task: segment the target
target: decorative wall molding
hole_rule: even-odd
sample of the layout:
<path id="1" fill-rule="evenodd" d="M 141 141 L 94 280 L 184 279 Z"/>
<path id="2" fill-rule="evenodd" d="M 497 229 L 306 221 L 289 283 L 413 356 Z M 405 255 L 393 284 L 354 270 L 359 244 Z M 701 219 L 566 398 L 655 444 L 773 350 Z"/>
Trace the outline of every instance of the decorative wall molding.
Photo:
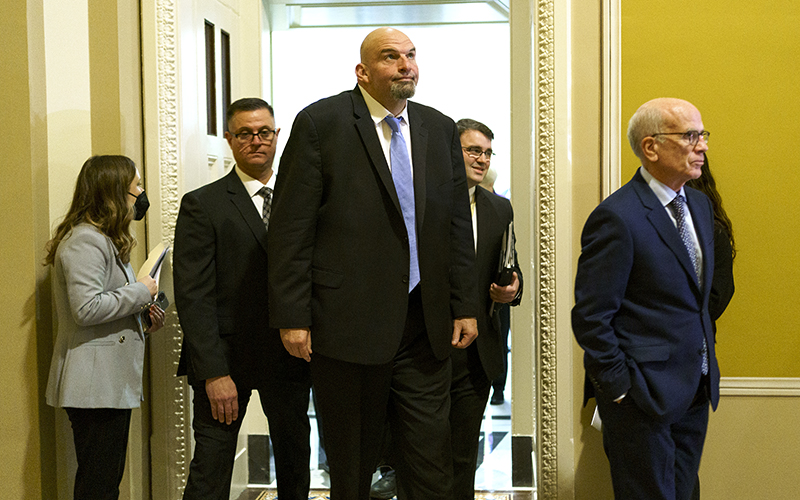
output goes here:
<path id="1" fill-rule="evenodd" d="M 721 396 L 735 396 L 800 397 L 800 378 L 733 377 L 723 377 L 720 382 L 720 392 Z"/>
<path id="2" fill-rule="evenodd" d="M 536 485 L 539 499 L 558 499 L 557 434 L 556 322 L 555 173 L 556 146 L 555 141 L 555 0 L 537 0 L 534 25 L 533 86 L 535 97 L 532 110 L 535 134 L 535 167 L 538 267 L 536 313 L 536 359 L 538 374 L 535 457 L 538 465 Z M 162 219 L 161 235 L 164 242 L 172 245 L 180 200 L 179 172 L 178 67 L 177 0 L 154 0 L 156 9 L 158 120 L 158 146 Z M 167 393 L 168 461 L 168 500 L 180 499 L 188 472 L 190 445 L 188 432 L 189 406 L 189 389 L 184 378 L 168 377 L 158 383 L 165 384 Z M 182 336 L 174 310 L 169 319 L 167 350 L 164 371 L 174 374 L 179 358 Z M 226 170 L 233 162 L 227 157 L 222 159 Z"/>
<path id="3" fill-rule="evenodd" d="M 534 85 L 536 89 L 536 98 L 533 112 L 536 125 L 536 158 L 538 206 L 538 294 L 536 318 L 539 335 L 538 342 L 539 391 L 538 412 L 540 467 L 537 486 L 538 497 L 542 499 L 558 499 L 557 436 L 556 312 L 555 175 L 555 50 L 554 0 L 538 0 L 535 25 L 536 34 L 534 70 Z"/>
<path id="4" fill-rule="evenodd" d="M 179 118 L 178 113 L 178 69 L 177 0 L 156 0 L 158 129 L 158 157 L 160 181 L 161 213 L 161 237 L 163 242 L 172 246 L 180 201 L 180 193 L 178 163 Z M 181 498 L 188 472 L 189 446 L 187 431 L 189 392 L 185 377 L 166 376 L 159 383 L 166 384 L 167 456 L 168 463 L 167 486 L 169 500 L 176 500 Z M 172 375 L 176 374 L 182 343 L 182 334 L 174 306 L 168 316 L 168 327 L 162 335 L 167 335 L 165 356 L 161 357 L 164 373 Z"/>

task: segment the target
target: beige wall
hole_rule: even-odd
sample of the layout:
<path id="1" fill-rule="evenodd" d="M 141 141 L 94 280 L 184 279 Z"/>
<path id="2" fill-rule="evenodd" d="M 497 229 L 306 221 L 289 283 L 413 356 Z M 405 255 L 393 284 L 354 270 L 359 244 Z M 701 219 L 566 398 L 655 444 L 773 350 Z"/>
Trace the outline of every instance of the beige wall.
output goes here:
<path id="1" fill-rule="evenodd" d="M 572 0 L 571 32 L 573 48 L 570 69 L 572 73 L 571 116 L 572 152 L 570 166 L 572 175 L 571 214 L 572 271 L 569 282 L 562 284 L 572 292 L 575 269 L 580 252 L 580 234 L 587 216 L 601 200 L 605 191 L 609 189 L 608 180 L 603 171 L 604 155 L 609 155 L 603 140 L 603 129 L 608 126 L 604 119 L 604 99 L 609 99 L 603 92 L 604 79 L 612 77 L 604 71 L 603 51 L 608 49 L 608 32 L 604 33 L 602 26 L 603 15 L 602 2 L 595 2 L 589 5 L 580 0 Z M 572 481 L 575 499 L 594 500 L 612 498 L 609 467 L 602 446 L 601 434 L 590 425 L 595 401 L 583 408 L 583 352 L 572 338 L 572 387 L 565 388 L 572 396 L 574 455 L 574 468 Z M 568 321 L 562 328 L 562 334 L 573 337 Z M 565 362 L 568 356 L 559 356 L 559 362 Z M 571 308 L 573 300 L 571 295 L 567 308 Z"/>
<path id="2" fill-rule="evenodd" d="M 797 396 L 789 397 L 730 396 L 723 398 L 717 411 L 710 416 L 709 429 L 700 474 L 703 499 L 715 500 L 759 499 L 782 500 L 798 498 L 797 473 L 800 468 L 800 432 L 797 425 L 797 416 L 800 409 Z"/>
<path id="3" fill-rule="evenodd" d="M 43 396 L 52 345 L 52 324 L 47 270 L 40 265 L 43 247 L 54 221 L 62 215 L 81 162 L 91 153 L 123 152 L 143 165 L 138 10 L 136 1 L 68 0 L 55 10 L 43 0 L 3 2 L 0 12 L 0 40 L 4 46 L 0 125 L 6 167 L 0 180 L 0 208 L 6 220 L 0 240 L 0 284 L 5 343 L 0 355 L 3 380 L 2 399 L 8 409 L 0 431 L 3 495 L 12 498 L 58 498 L 57 462 L 56 413 L 44 404 Z M 725 375 L 797 377 L 798 326 L 791 322 L 791 290 L 797 289 L 797 267 L 792 265 L 794 211 L 786 208 L 799 172 L 782 144 L 791 144 L 791 119 L 798 111 L 797 79 L 772 84 L 800 55 L 789 25 L 798 15 L 797 5 L 788 1 L 771 4 L 774 11 L 743 1 L 698 5 L 704 21 L 690 40 L 652 36 L 652 28 L 685 24 L 685 11 L 675 6 L 647 4 L 638 0 L 624 3 L 623 122 L 650 93 L 680 94 L 698 102 L 712 135 L 712 161 L 734 221 L 741 253 L 737 263 L 737 296 L 720 324 L 720 357 Z M 705 499 L 793 498 L 793 472 L 800 462 L 795 445 L 800 439 L 792 420 L 800 411 L 799 397 L 725 396 L 718 412 L 712 415 L 701 474 Z M 570 123 L 557 131 L 570 134 L 570 151 L 558 159 L 559 178 L 570 177 L 566 225 L 573 246 L 567 261 L 578 259 L 578 234 L 587 215 L 603 196 L 602 108 L 603 54 L 609 47 L 602 38 L 602 6 L 573 0 L 568 18 L 564 4 L 558 2 L 559 23 L 571 22 Z M 559 391 L 569 407 L 564 419 L 559 412 L 559 440 L 566 443 L 570 463 L 559 462 L 559 483 L 564 496 L 585 499 L 611 498 L 608 467 L 597 432 L 588 426 L 592 408 L 581 408 L 583 371 L 580 351 L 571 340 L 568 321 L 560 321 L 558 336 L 571 349 L 559 354 L 559 363 L 569 373 Z M 125 479 L 123 498 L 138 498 L 147 487 L 145 424 L 139 415 L 133 431 L 141 437 L 128 460 L 134 470 Z M 746 212 L 740 200 L 752 196 L 764 201 L 756 214 Z M 631 156 L 623 142 L 623 182 L 632 174 Z M 655 68 L 652 61 L 655 54 L 672 62 L 674 69 Z M 565 78 L 565 45 L 560 40 L 559 78 Z M 60 9 L 79 19 L 69 23 L 55 23 Z M 695 64 L 699 59 L 709 76 L 699 78 Z M 141 251 L 145 250 L 144 227 L 139 228 Z M 570 279 L 563 279 L 558 286 L 569 291 Z M 159 226 L 149 233 L 157 238 L 163 233 Z M 528 400 L 515 402 L 515 407 L 527 407 Z M 526 2 L 514 1 L 518 13 Z M 518 235 L 533 242 L 535 235 Z M 783 224 L 763 224 L 772 219 Z"/>
<path id="4" fill-rule="evenodd" d="M 62 216 L 71 197 L 77 173 L 88 155 L 109 153 L 126 154 L 139 162 L 142 155 L 138 13 L 137 1 L 69 0 L 58 2 L 35 0 L 4 2 L 0 8 L 0 40 L 3 46 L 0 103 L 0 135 L 3 139 L 3 174 L 0 178 L 0 203 L 4 220 L 0 241 L 0 290 L 4 344 L 0 356 L 3 384 L 1 399 L 6 409 L 0 428 L 0 453 L 4 465 L 0 474 L 3 498 L 54 499 L 69 489 L 70 475 L 75 460 L 71 456 L 71 433 L 63 411 L 46 406 L 44 397 L 54 336 L 48 268 L 42 266 L 44 246 L 52 228 Z M 130 498 L 148 479 L 141 461 L 147 440 L 140 415 L 135 413 L 131 447 L 130 472 L 126 477 L 121 498 Z M 146 245 L 142 237 L 135 260 L 140 259 Z M 137 224 L 137 233 L 144 235 L 144 224 Z"/>
<path id="5" fill-rule="evenodd" d="M 50 322 L 45 311 L 44 317 L 38 317 L 37 282 L 41 273 L 37 264 L 42 254 L 33 251 L 38 244 L 35 223 L 37 212 L 35 196 L 41 195 L 41 185 L 32 165 L 36 155 L 32 150 L 31 92 L 28 80 L 28 40 L 26 2 L 4 2 L 0 10 L 0 44 L 3 48 L 3 69 L 0 84 L 0 135 L 3 139 L 3 174 L 0 178 L 0 209 L 4 219 L 0 240 L 0 303 L 4 304 L 0 313 L 0 322 L 3 326 L 3 347 L 0 351 L 0 372 L 3 382 L 1 399 L 6 410 L 0 432 L 0 456 L 4 457 L 0 477 L 4 492 L 10 498 L 38 498 L 54 490 L 52 466 L 43 468 L 41 461 L 43 450 L 52 449 L 54 438 L 48 431 L 41 431 L 41 426 L 52 427 L 52 416 L 40 415 L 43 373 L 39 366 L 39 359 L 48 355 L 46 332 L 39 329 Z M 41 478 L 46 472 L 49 478 Z"/>

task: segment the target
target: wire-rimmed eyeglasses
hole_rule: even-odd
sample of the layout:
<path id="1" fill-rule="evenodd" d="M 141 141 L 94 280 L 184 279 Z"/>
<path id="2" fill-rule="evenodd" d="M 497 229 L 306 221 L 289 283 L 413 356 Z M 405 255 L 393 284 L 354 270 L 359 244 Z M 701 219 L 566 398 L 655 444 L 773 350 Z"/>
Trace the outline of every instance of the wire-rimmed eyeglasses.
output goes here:
<path id="1" fill-rule="evenodd" d="M 710 132 L 706 131 L 701 131 L 691 130 L 686 132 L 664 133 L 659 133 L 651 134 L 651 137 L 654 137 L 664 135 L 677 135 L 681 136 L 681 139 L 687 142 L 693 147 L 697 145 L 701 137 L 702 137 L 705 143 L 708 143 Z"/>

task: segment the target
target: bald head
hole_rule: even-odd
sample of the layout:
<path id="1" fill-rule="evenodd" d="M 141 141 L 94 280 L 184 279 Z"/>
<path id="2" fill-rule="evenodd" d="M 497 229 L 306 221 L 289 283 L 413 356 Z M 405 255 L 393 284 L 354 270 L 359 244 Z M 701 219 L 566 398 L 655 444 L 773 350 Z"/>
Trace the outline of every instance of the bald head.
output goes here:
<path id="1" fill-rule="evenodd" d="M 392 28 L 384 27 L 375 30 L 368 34 L 361 45 L 360 54 L 361 61 L 356 67 L 356 74 L 359 85 L 365 89 L 370 95 L 395 115 L 400 113 L 406 105 L 406 100 L 414 95 L 416 84 L 418 80 L 418 70 L 415 57 L 416 49 L 408 37 L 400 31 Z"/>
<path id="2" fill-rule="evenodd" d="M 675 98 L 656 98 L 641 105 L 630 119 L 627 134 L 630 145 L 638 158 L 643 159 L 643 154 L 641 146 L 643 139 L 654 134 L 664 132 L 681 117 L 693 112 L 699 114 L 697 108 L 687 101 Z"/>
<path id="3" fill-rule="evenodd" d="M 362 42 L 360 49 L 360 59 L 362 63 L 369 62 L 370 58 L 374 56 L 376 49 L 380 51 L 381 44 L 393 41 L 397 42 L 410 41 L 408 37 L 402 32 L 396 29 L 389 27 L 382 27 L 374 30 L 368 34 Z"/>
<path id="4" fill-rule="evenodd" d="M 686 181 L 700 177 L 705 152 L 708 148 L 702 117 L 698 109 L 686 100 L 671 98 L 659 98 L 647 102 L 638 109 L 629 122 L 628 137 L 632 148 L 641 161 L 643 167 L 659 181 L 678 192 Z"/>

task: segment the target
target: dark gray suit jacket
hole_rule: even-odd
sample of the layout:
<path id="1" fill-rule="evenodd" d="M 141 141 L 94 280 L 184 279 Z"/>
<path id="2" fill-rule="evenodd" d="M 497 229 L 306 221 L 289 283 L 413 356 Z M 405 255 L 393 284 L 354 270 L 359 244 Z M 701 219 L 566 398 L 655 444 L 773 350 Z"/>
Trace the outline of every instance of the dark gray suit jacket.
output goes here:
<path id="1" fill-rule="evenodd" d="M 504 343 L 505 339 L 500 330 L 499 304 L 495 306 L 493 315 L 489 315 L 492 301 L 489 295 L 489 288 L 496 280 L 505 231 L 513 219 L 513 211 L 510 201 L 477 185 L 475 193 L 477 224 L 477 235 L 476 269 L 479 306 L 478 319 L 479 336 L 475 341 L 482 366 L 489 380 L 496 378 L 503 371 L 503 360 L 506 354 Z M 514 250 L 515 271 L 517 272 L 520 284 L 519 292 L 510 305 L 515 306 L 521 302 L 523 283 L 523 274 L 516 262 L 516 251 Z"/>
<path id="2" fill-rule="evenodd" d="M 391 361 L 400 343 L 407 311 L 409 254 L 407 234 L 395 188 L 374 124 L 358 87 L 310 105 L 298 114 L 281 159 L 270 225 L 270 304 L 272 325 L 277 328 L 311 327 L 312 351 L 334 359 L 363 364 L 379 364 Z M 475 316 L 474 256 L 468 196 L 458 133 L 454 121 L 431 108 L 411 102 L 407 103 L 411 133 L 420 273 L 420 290 L 428 336 L 435 355 L 442 360 L 449 355 L 454 317 Z"/>
<path id="3" fill-rule="evenodd" d="M 184 338 L 177 375 L 187 375 L 191 385 L 212 377 L 231 375 L 237 385 L 244 383 L 252 388 L 268 382 L 277 364 L 291 358 L 283 347 L 278 331 L 269 328 L 267 273 L 267 231 L 260 216 L 237 173 L 232 170 L 227 176 L 183 196 L 176 226 L 174 250 L 174 274 L 175 300 Z"/>

